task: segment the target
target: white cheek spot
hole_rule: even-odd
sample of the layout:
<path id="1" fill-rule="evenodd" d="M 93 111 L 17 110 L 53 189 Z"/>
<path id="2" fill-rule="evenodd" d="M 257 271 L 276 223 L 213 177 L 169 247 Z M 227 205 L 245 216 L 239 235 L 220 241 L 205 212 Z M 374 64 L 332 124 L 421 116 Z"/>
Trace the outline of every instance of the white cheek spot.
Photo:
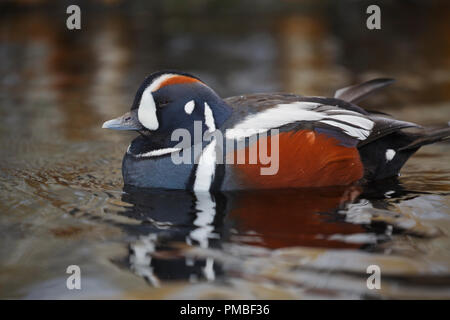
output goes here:
<path id="1" fill-rule="evenodd" d="M 184 107 L 185 112 L 190 115 L 193 111 L 195 107 L 195 102 L 196 101 L 192 100 L 188 102 L 187 102 Z"/>
<path id="2" fill-rule="evenodd" d="M 156 105 L 151 92 L 151 88 L 147 88 L 142 95 L 142 96 L 138 110 L 138 118 L 143 126 L 150 130 L 158 130 L 159 125 L 156 113 Z"/>
<path id="3" fill-rule="evenodd" d="M 205 101 L 204 107 L 204 111 L 205 123 L 208 128 L 209 133 L 210 132 L 214 132 L 216 130 L 214 116 L 213 118 L 213 113 L 211 109 L 207 103 Z"/>
<path id="4" fill-rule="evenodd" d="M 387 149 L 385 154 L 386 160 L 387 161 L 391 161 L 394 157 L 396 154 L 396 152 L 392 149 Z"/>

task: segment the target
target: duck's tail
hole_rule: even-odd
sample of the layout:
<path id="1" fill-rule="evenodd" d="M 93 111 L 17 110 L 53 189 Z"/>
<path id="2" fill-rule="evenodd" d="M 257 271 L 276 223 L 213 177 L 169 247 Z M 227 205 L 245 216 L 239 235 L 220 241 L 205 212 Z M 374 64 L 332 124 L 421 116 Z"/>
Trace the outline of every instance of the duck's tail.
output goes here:
<path id="1" fill-rule="evenodd" d="M 421 146 L 438 142 L 450 139 L 450 126 L 445 128 L 427 130 L 417 135 L 411 134 L 411 136 L 415 138 L 411 143 L 399 149 L 399 151 L 412 150 L 416 150 L 421 147 Z"/>
<path id="2" fill-rule="evenodd" d="M 359 84 L 339 89 L 335 93 L 334 97 L 352 103 L 356 103 L 367 97 L 368 95 L 381 89 L 391 84 L 396 81 L 394 79 L 384 78 L 378 78 L 380 79 L 375 79 Z"/>
<path id="3" fill-rule="evenodd" d="M 391 177 L 398 176 L 399 172 L 408 159 L 422 146 L 450 139 L 450 127 L 438 129 L 426 129 L 418 133 L 411 133 L 402 131 L 398 131 L 385 136 L 359 148 L 361 159 L 365 168 L 365 178 L 367 182 L 370 181 L 383 179 Z"/>

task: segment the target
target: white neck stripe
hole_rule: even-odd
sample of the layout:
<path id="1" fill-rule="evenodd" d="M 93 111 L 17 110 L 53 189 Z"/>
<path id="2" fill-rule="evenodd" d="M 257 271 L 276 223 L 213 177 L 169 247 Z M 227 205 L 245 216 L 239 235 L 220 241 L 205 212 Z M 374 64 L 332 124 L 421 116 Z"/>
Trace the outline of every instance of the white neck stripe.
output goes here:
<path id="1" fill-rule="evenodd" d="M 209 191 L 212 183 L 215 172 L 216 158 L 216 141 L 214 136 L 212 142 L 207 145 L 204 149 L 200 157 L 196 172 L 196 176 L 193 188 L 195 192 L 196 191 Z"/>
<path id="2" fill-rule="evenodd" d="M 204 111 L 205 123 L 208 128 L 209 133 L 210 132 L 214 132 L 216 130 L 215 121 L 212 110 L 211 109 L 207 103 L 205 101 L 204 106 Z"/>
<path id="3" fill-rule="evenodd" d="M 168 148 L 153 150 L 145 153 L 139 154 L 135 154 L 131 153 L 130 148 L 130 146 L 129 145 L 127 152 L 129 154 L 137 158 L 148 157 L 154 157 L 172 153 L 175 152 L 177 152 L 181 150 L 181 148 Z"/>

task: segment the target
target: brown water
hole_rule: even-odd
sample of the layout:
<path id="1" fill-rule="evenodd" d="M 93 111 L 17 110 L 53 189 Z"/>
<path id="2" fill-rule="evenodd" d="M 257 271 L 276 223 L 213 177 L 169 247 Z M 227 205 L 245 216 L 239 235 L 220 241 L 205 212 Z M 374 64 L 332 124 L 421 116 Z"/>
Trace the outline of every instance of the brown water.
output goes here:
<path id="1" fill-rule="evenodd" d="M 430 126 L 445 126 L 450 119 L 450 39 L 448 35 L 450 11 L 444 6 L 413 5 L 406 11 L 391 5 L 383 13 L 383 30 L 374 32 L 365 29 L 361 6 L 309 5 L 277 10 L 243 8 L 238 15 L 229 7 L 223 15 L 209 15 L 200 9 L 180 12 L 170 7 L 92 10 L 84 14 L 82 31 L 70 32 L 64 28 L 63 10 L 10 10 L 0 15 L 0 298 L 135 298 L 158 299 L 189 298 L 273 299 L 330 298 L 450 298 L 450 147 L 444 143 L 423 147 L 406 165 L 399 180 L 366 189 L 287 190 L 258 193 L 248 192 L 209 195 L 180 192 L 122 189 L 121 159 L 133 135 L 101 130 L 103 121 L 124 113 L 130 106 L 136 89 L 146 74 L 164 68 L 182 69 L 198 75 L 222 96 L 261 91 L 286 91 L 309 95 L 332 95 L 336 88 L 378 76 L 395 77 L 399 82 L 361 105 L 391 113 L 398 118 Z M 67 290 L 68 265 L 79 265 L 82 273 L 82 290 Z M 366 285 L 368 265 L 378 265 L 381 270 L 381 290 L 369 290 Z"/>

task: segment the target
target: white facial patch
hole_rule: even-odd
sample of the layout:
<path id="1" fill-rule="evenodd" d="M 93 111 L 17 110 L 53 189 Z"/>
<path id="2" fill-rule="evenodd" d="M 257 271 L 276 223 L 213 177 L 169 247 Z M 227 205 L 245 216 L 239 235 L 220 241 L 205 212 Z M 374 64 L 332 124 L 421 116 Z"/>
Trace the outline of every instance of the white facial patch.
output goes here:
<path id="1" fill-rule="evenodd" d="M 299 121 L 317 121 L 340 129 L 350 136 L 360 140 L 364 140 L 369 136 L 374 124 L 371 120 L 356 112 L 339 109 L 321 110 L 317 109 L 323 104 L 312 102 L 302 102 L 300 101 L 287 104 L 280 104 L 274 107 L 247 117 L 242 121 L 226 132 L 226 138 L 231 139 L 243 139 L 253 134 L 265 132 L 273 128 L 277 128 L 281 126 Z"/>
<path id="2" fill-rule="evenodd" d="M 150 86 L 143 92 L 138 110 L 138 118 L 141 124 L 145 127 L 150 130 L 158 130 L 159 125 L 156 113 L 156 105 L 152 95 L 151 86 Z"/>
<path id="3" fill-rule="evenodd" d="M 393 149 L 387 149 L 385 154 L 386 160 L 386 161 L 390 161 L 395 157 L 396 153 Z"/>
<path id="4" fill-rule="evenodd" d="M 195 102 L 196 101 L 192 100 L 188 102 L 187 102 L 184 107 L 185 112 L 190 115 L 193 111 L 195 107 Z"/>
<path id="5" fill-rule="evenodd" d="M 152 92 L 158 90 L 163 82 L 177 75 L 173 74 L 164 74 L 154 80 L 143 92 L 138 110 L 138 118 L 143 126 L 150 130 L 158 130 L 159 124 L 156 113 L 156 104 L 153 97 Z"/>
<path id="6" fill-rule="evenodd" d="M 215 122 L 212 111 L 208 104 L 205 101 L 204 107 L 204 111 L 205 123 L 208 128 L 209 133 L 210 132 L 214 132 L 216 129 Z"/>

